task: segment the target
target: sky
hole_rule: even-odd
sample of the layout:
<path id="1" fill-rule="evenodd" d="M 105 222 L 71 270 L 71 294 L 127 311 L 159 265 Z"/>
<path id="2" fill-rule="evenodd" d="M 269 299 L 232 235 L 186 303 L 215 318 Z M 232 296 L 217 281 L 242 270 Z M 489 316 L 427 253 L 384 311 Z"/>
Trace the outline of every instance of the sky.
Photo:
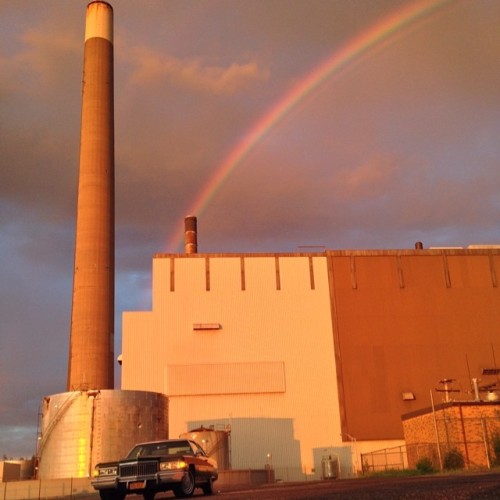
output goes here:
<path id="1" fill-rule="evenodd" d="M 115 353 L 121 353 L 121 312 L 151 308 L 151 266 L 154 253 L 183 251 L 178 229 L 187 214 L 198 216 L 198 252 L 293 252 L 309 249 L 412 249 L 418 240 L 426 247 L 500 243 L 500 2 L 496 0 L 417 1 L 382 0 L 114 0 L 115 100 L 116 250 Z M 0 456 L 27 457 L 35 452 L 39 405 L 44 396 L 66 391 L 76 209 L 84 32 L 86 0 L 1 0 L 0 11 Z M 121 383 L 117 364 L 116 387 Z"/>

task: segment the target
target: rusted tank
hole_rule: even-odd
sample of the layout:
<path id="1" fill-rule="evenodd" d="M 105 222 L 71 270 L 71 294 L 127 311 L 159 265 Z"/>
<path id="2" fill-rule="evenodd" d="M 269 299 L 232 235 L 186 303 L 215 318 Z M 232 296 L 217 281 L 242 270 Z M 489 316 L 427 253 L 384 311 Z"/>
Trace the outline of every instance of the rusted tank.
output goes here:
<path id="1" fill-rule="evenodd" d="M 230 428 L 225 428 L 221 430 L 216 430 L 214 427 L 202 427 L 194 429 L 180 435 L 183 438 L 191 439 L 200 445 L 209 456 L 217 461 L 219 470 L 227 470 L 231 469 L 230 462 Z"/>
<path id="2" fill-rule="evenodd" d="M 38 478 L 45 479 L 90 477 L 95 466 L 98 462 L 118 459 L 126 455 L 135 443 L 168 438 L 168 398 L 163 394 L 145 391 L 101 390 L 67 392 L 44 397 L 42 402 L 40 434 L 38 442 Z"/>

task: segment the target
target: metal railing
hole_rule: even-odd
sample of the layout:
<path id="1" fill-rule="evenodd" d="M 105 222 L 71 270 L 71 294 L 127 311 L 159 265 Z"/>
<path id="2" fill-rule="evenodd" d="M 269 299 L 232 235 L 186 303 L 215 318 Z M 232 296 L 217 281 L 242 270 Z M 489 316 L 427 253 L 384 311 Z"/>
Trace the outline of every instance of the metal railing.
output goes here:
<path id="1" fill-rule="evenodd" d="M 433 470 L 441 470 L 454 467 L 447 459 L 459 457 L 459 462 L 463 462 L 463 466 L 459 463 L 459 468 L 489 468 L 500 465 L 500 417 L 474 417 L 456 418 L 448 416 L 444 418 L 440 417 L 436 419 L 436 442 L 428 442 L 412 443 L 392 448 L 389 448 L 361 454 L 362 473 L 369 473 L 392 470 L 416 469 L 420 460 L 426 459 L 431 462 Z"/>
<path id="2" fill-rule="evenodd" d="M 362 474 L 392 470 L 402 470 L 408 468 L 408 463 L 406 445 L 398 446 L 397 447 L 389 448 L 361 454 Z"/>

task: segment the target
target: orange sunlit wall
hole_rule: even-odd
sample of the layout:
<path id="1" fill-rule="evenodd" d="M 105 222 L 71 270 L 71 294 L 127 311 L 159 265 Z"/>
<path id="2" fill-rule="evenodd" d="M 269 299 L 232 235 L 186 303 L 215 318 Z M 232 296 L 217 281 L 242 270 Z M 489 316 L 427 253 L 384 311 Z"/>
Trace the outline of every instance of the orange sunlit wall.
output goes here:
<path id="1" fill-rule="evenodd" d="M 438 381 L 448 378 L 455 379 L 451 387 L 459 391 L 451 394 L 454 399 L 468 400 L 473 398 L 471 391 L 471 377 L 481 378 L 482 369 L 495 367 L 500 360 L 500 250 L 465 250 L 430 250 L 364 251 L 333 251 L 328 253 L 337 375 L 343 431 L 361 440 L 380 439 L 397 439 L 402 437 L 401 415 L 431 404 L 431 390 L 438 403 L 444 396 L 433 389 L 442 388 Z"/>
<path id="2" fill-rule="evenodd" d="M 271 453 L 276 476 L 301 481 L 305 474 L 319 477 L 324 449 L 336 454 L 343 452 L 350 459 L 351 451 L 341 443 L 328 272 L 326 255 L 322 254 L 157 254 L 153 260 L 152 311 L 123 313 L 123 346 L 122 389 L 163 392 L 169 399 L 169 434 L 171 438 L 200 426 L 229 426 L 231 430 L 231 466 L 236 469 L 263 468 L 267 455 Z M 352 465 L 346 460 L 345 468 L 352 471 Z"/>

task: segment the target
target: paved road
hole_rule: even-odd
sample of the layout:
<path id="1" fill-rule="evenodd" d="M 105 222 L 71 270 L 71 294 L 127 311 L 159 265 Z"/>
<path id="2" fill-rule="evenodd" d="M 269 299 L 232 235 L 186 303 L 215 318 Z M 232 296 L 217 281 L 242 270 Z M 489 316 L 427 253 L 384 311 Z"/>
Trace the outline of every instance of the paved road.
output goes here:
<path id="1" fill-rule="evenodd" d="M 464 500 L 468 499 L 481 500 L 500 499 L 500 474 L 479 474 L 475 475 L 433 476 L 397 478 L 367 478 L 321 482 L 306 484 L 302 483 L 290 485 L 276 486 L 244 491 L 221 491 L 221 497 L 231 499 L 288 500 L 393 500 L 407 499 L 444 500 Z"/>
<path id="2" fill-rule="evenodd" d="M 344 500 L 411 500 L 415 499 L 434 500 L 487 500 L 500 499 L 500 473 L 490 474 L 467 474 L 440 476 L 427 476 L 396 478 L 366 478 L 297 483 L 291 484 L 287 483 L 256 487 L 222 487 L 213 498 L 224 498 L 228 500 Z M 158 500 L 163 499 L 173 498 L 173 494 L 169 493 L 155 496 Z M 203 498 L 201 490 L 197 490 L 193 498 Z M 143 497 L 135 496 L 129 496 L 126 500 L 138 500 Z M 88 496 L 88 500 L 95 500 L 99 497 L 93 496 Z"/>

